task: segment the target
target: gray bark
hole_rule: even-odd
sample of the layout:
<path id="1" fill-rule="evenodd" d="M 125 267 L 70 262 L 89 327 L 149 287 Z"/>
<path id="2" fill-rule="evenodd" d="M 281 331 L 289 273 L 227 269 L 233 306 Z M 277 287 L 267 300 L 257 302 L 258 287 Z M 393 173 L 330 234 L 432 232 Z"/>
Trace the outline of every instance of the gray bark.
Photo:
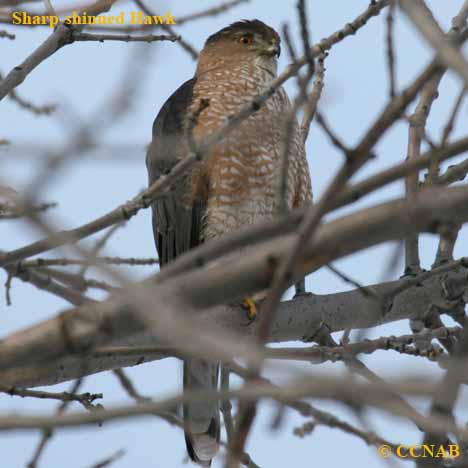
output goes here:
<path id="1" fill-rule="evenodd" d="M 174 344 L 183 352 L 227 359 L 238 356 L 248 359 L 262 358 L 262 350 L 247 338 L 256 331 L 256 323 L 248 325 L 244 311 L 218 305 L 267 288 L 270 282 L 275 259 L 287 255 L 296 238 L 293 234 L 271 240 L 238 259 L 226 261 L 156 283 L 152 278 L 100 304 L 85 305 L 6 338 L 0 344 L 0 380 L 16 385 L 41 385 L 67 380 L 76 376 L 157 359 L 158 354 L 126 357 L 105 356 L 93 357 L 92 350 L 104 345 L 117 344 L 143 345 Z M 422 281 L 419 287 L 409 280 L 372 286 L 379 299 L 363 295 L 361 290 L 322 296 L 307 296 L 283 303 L 273 323 L 270 341 L 310 340 L 321 326 L 327 326 L 331 331 L 372 326 L 405 318 L 415 318 L 434 307 L 450 313 L 462 306 L 466 280 L 466 269 L 460 266 L 458 270 L 448 271 Z M 384 241 L 398 239 L 412 231 L 433 231 L 441 223 L 449 221 L 462 222 L 468 218 L 468 187 L 438 190 L 422 190 L 411 202 L 399 200 L 361 211 L 323 225 L 308 243 L 297 275 L 303 275 L 330 261 Z M 405 283 L 413 286 L 405 289 Z"/>

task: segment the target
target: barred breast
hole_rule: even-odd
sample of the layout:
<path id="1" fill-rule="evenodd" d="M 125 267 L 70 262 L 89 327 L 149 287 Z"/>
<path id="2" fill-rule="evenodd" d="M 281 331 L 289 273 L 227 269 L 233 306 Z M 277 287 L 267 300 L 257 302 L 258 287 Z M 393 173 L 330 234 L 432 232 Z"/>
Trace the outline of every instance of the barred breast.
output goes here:
<path id="1" fill-rule="evenodd" d="M 278 212 L 278 196 L 284 128 L 284 120 L 290 109 L 290 104 L 285 91 L 281 88 L 256 112 L 244 121 L 207 155 L 197 174 L 204 182 L 197 181 L 195 190 L 206 190 L 206 205 L 202 227 L 202 239 L 207 240 L 275 216 Z M 198 77 L 194 90 L 193 112 L 199 105 L 200 99 L 209 99 L 210 104 L 201 114 L 194 130 L 195 138 L 200 139 L 217 129 L 225 123 L 226 116 L 235 114 L 255 96 L 264 91 L 274 78 L 269 71 L 249 62 L 236 68 L 211 70 Z M 296 124 L 290 149 L 286 199 L 288 206 L 292 207 L 305 201 L 308 187 L 310 193 L 310 184 L 300 191 L 301 183 L 307 185 L 307 180 L 301 181 L 301 158 L 305 161 L 307 178 L 308 173 L 303 146 L 299 131 Z"/>

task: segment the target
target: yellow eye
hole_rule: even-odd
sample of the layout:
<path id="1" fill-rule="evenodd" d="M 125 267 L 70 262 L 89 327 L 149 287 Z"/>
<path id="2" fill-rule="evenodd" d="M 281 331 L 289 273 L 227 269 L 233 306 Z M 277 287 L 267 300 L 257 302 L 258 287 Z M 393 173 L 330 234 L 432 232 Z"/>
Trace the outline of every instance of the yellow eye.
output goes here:
<path id="1" fill-rule="evenodd" d="M 253 40 L 252 36 L 246 35 L 240 37 L 239 42 L 246 45 L 252 44 Z"/>

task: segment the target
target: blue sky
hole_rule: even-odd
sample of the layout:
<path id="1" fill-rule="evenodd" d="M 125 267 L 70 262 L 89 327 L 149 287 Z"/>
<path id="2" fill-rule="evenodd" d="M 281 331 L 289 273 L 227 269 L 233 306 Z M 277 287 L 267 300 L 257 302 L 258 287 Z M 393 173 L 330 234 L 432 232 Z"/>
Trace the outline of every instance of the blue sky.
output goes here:
<path id="1" fill-rule="evenodd" d="M 19 146 L 67 145 L 77 122 L 87 123 L 106 115 L 110 107 L 109 100 L 124 73 L 137 80 L 137 92 L 131 103 L 131 111 L 107 130 L 98 132 L 98 141 L 105 145 L 121 146 L 129 151 L 128 159 L 115 161 L 98 161 L 95 154 L 69 164 L 43 191 L 41 199 L 59 201 L 59 206 L 48 214 L 48 218 L 64 228 L 74 227 L 98 217 L 138 193 L 147 184 L 143 147 L 150 142 L 152 122 L 160 107 L 171 93 L 194 73 L 194 61 L 175 43 L 135 44 L 109 43 L 76 43 L 65 47 L 33 71 L 17 92 L 36 103 L 59 103 L 59 112 L 53 117 L 35 117 L 7 99 L 0 104 L 0 136 Z M 333 128 L 347 144 L 352 145 L 359 140 L 388 99 L 388 83 L 385 48 L 385 18 L 385 14 L 373 19 L 357 34 L 334 47 L 326 62 L 325 88 L 320 106 Z M 140 467 L 183 467 L 185 448 L 182 432 L 153 417 L 106 424 L 101 428 L 59 430 L 41 458 L 40 466 L 78 468 L 86 467 L 120 448 L 126 449 L 126 455 L 114 464 L 115 468 Z M 375 449 L 340 431 L 321 427 L 304 440 L 292 435 L 292 429 L 304 421 L 290 411 L 278 432 L 271 432 L 269 425 L 274 415 L 272 403 L 263 403 L 247 448 L 256 463 L 263 467 L 306 466 L 326 464 L 330 466 L 377 466 L 381 464 Z M 221 16 L 196 21 L 180 27 L 180 33 L 200 50 L 207 36 L 229 23 L 244 18 L 259 18 L 279 30 L 284 22 L 289 22 L 299 50 L 300 45 L 294 1 L 251 0 Z M 53 316 L 67 307 L 66 303 L 15 279 L 12 290 L 13 305 L 9 308 L 0 297 L 1 336 Z M 431 51 L 404 16 L 396 14 L 397 89 L 409 83 L 432 57 Z M 307 1 L 313 42 L 329 35 L 357 16 L 368 5 L 366 0 L 325 1 Z M 142 394 L 160 397 L 172 394 L 181 387 L 181 370 L 178 361 L 171 359 L 139 366 L 128 370 Z M 148 210 L 133 219 L 111 239 L 105 250 L 106 255 L 145 257 L 155 255 Z M 342 157 L 314 124 L 308 138 L 307 149 L 315 197 L 319 197 L 342 161 Z M 364 284 L 378 282 L 393 250 L 391 245 L 382 245 L 342 260 L 336 265 Z M 15 41 L 0 39 L 0 69 L 4 74 L 30 54 L 50 33 L 48 28 L 4 28 L 18 36 Z M 399 123 L 390 130 L 376 148 L 377 158 L 360 172 L 356 180 L 403 160 L 406 156 L 407 124 Z M 414 370 L 439 375 L 436 367 L 418 358 L 409 359 L 390 352 L 380 352 L 363 359 L 376 373 L 387 378 Z M 0 178 L 20 191 L 40 170 L 39 155 L 11 158 L 8 149 L 0 151 Z M 428 122 L 427 131 L 437 142 L 462 82 L 452 73 L 447 73 L 442 82 Z M 10 468 L 24 466 L 31 456 L 39 438 L 39 432 L 2 434 L 0 441 L 3 466 Z M 380 434 L 395 442 L 418 443 L 420 436 L 409 423 L 369 410 L 368 418 Z M 1 248 L 7 250 L 19 247 L 41 237 L 40 233 L 24 221 L 12 221 L 1 224 Z M 105 407 L 129 401 L 111 373 L 104 373 L 86 379 L 85 390 L 103 393 Z M 56 403 L 0 396 L 0 413 L 40 413 L 54 410 Z M 344 290 L 349 287 L 324 269 L 307 278 L 308 289 L 318 294 Z M 147 4 L 160 14 L 169 11 L 176 17 L 216 4 L 210 0 L 190 4 L 181 0 L 166 3 L 147 0 Z M 451 18 L 461 6 L 461 0 L 447 2 L 427 1 L 443 29 L 448 29 Z M 400 196 L 403 184 L 395 183 L 340 213 Z M 422 260 L 426 269 L 432 264 L 436 243 L 435 237 L 424 235 L 422 241 Z M 314 403 L 355 424 L 360 423 L 345 407 L 329 402 Z M 407 333 L 410 327 L 402 322 L 371 331 L 370 336 Z M 311 374 L 347 372 L 341 364 L 305 367 Z M 461 136 L 468 120 L 466 102 L 453 138 Z M 154 270 L 149 267 L 125 270 L 133 279 L 143 278 Z M 463 231 L 455 250 L 458 256 L 466 254 L 467 236 Z M 131 57 L 142 49 L 146 55 L 139 74 Z M 111 12 L 138 10 L 132 4 L 118 3 Z M 280 72 L 288 63 L 287 53 L 282 53 L 279 66 Z M 295 82 L 291 79 L 286 86 L 289 95 L 294 96 Z M 69 388 L 69 383 L 47 388 L 54 391 Z M 427 406 L 424 402 L 414 402 L 421 410 Z M 55 1 L 56 8 L 70 3 Z M 221 457 L 212 467 L 223 466 Z M 7 279 L 1 271 L 0 284 Z M 98 237 L 84 241 L 87 246 Z"/>

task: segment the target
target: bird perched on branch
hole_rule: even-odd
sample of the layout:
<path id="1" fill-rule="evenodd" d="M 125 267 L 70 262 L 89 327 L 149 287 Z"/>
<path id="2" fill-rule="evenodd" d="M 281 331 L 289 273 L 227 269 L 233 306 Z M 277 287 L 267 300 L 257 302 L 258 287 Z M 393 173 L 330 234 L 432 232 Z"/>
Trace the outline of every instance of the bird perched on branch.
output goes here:
<path id="1" fill-rule="evenodd" d="M 249 225 L 272 219 L 278 215 L 282 159 L 285 137 L 285 120 L 292 107 L 283 88 L 279 88 L 263 105 L 207 152 L 169 192 L 152 204 L 153 230 L 161 267 L 193 247 Z M 208 38 L 200 55 L 194 77 L 180 86 L 164 104 L 154 122 L 152 140 L 146 159 L 150 185 L 168 172 L 191 152 L 190 140 L 198 143 L 225 124 L 228 119 L 270 86 L 277 74 L 277 58 L 280 54 L 280 38 L 276 31 L 259 20 L 245 20 L 231 24 Z M 184 406 L 185 435 L 188 452 L 192 460 L 204 466 L 209 466 L 219 447 L 220 429 L 219 404 L 213 402 L 191 403 Z M 311 203 L 311 184 L 302 135 L 295 120 L 289 146 L 286 180 L 286 205 L 290 208 L 299 208 Z M 191 358 L 184 361 L 184 389 L 212 389 L 218 386 L 219 364 L 205 359 Z"/>

